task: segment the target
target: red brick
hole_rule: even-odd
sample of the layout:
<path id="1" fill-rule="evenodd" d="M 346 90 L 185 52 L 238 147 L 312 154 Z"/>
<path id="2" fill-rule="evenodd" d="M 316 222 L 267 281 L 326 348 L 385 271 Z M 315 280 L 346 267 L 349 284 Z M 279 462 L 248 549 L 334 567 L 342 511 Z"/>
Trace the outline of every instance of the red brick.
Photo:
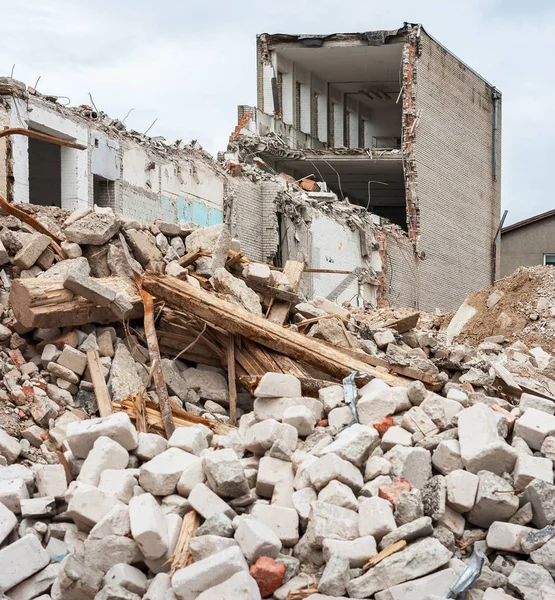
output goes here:
<path id="1" fill-rule="evenodd" d="M 381 437 L 382 436 L 383 436 L 388 429 L 394 425 L 394 422 L 392 417 L 391 416 L 383 419 L 373 424 L 373 427 L 377 430 Z"/>
<path id="2" fill-rule="evenodd" d="M 405 479 L 401 479 L 384 485 L 378 488 L 378 496 L 389 501 L 394 507 L 397 500 L 401 493 L 412 490 L 412 485 Z"/>
<path id="3" fill-rule="evenodd" d="M 284 578 L 286 569 L 285 564 L 279 563 L 271 558 L 264 556 L 259 558 L 250 570 L 250 575 L 256 580 L 262 597 L 265 598 L 273 594 L 275 590 L 281 586 Z"/>

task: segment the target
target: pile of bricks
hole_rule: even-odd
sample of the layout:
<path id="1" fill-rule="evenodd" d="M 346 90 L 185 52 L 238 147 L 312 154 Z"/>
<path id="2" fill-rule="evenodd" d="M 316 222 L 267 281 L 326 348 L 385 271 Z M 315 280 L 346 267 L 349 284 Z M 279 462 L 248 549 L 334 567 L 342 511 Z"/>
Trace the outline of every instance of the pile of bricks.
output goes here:
<path id="1" fill-rule="evenodd" d="M 311 379 L 280 372 L 265 372 L 252 388 L 238 388 L 237 427 L 230 420 L 230 391 L 225 369 L 164 354 L 161 367 L 178 427 L 166 437 L 140 414 L 139 404 L 124 412 L 122 406 L 143 395 L 151 408 L 159 402 L 144 331 L 136 320 L 129 327 L 117 323 L 125 305 L 112 299 L 114 325 L 87 323 L 77 327 L 25 328 L 16 318 L 7 293 L 2 293 L 3 319 L 0 336 L 0 595 L 14 600 L 98 598 L 102 600 L 207 600 L 372 598 L 376 600 L 443 599 L 466 593 L 467 600 L 555 599 L 555 487 L 552 474 L 555 457 L 555 360 L 546 350 L 495 337 L 474 347 L 446 344 L 444 333 L 393 324 L 369 327 L 348 309 L 323 299 L 301 300 L 291 307 L 290 327 L 376 365 L 372 377 Z M 173 275 L 192 286 L 206 285 L 258 318 L 266 308 L 260 285 L 292 291 L 280 272 L 252 261 L 230 270 L 228 255 L 232 243 L 224 226 L 201 230 L 165 223 L 131 227 L 110 211 L 73 213 L 60 229 L 66 260 L 43 256 L 52 243 L 40 244 L 41 236 L 6 218 L 0 237 L 4 246 L 4 283 L 19 278 L 49 278 L 50 268 L 70 286 L 82 283 L 76 294 L 90 294 L 105 263 L 119 265 L 118 277 L 137 277 L 129 261 L 111 260 L 124 247 L 142 267 Z M 89 353 L 97 354 L 99 369 L 116 412 L 100 418 Z M 191 269 L 178 263 L 180 255 L 201 250 Z M 89 273 L 72 267 L 79 258 L 88 263 Z"/>

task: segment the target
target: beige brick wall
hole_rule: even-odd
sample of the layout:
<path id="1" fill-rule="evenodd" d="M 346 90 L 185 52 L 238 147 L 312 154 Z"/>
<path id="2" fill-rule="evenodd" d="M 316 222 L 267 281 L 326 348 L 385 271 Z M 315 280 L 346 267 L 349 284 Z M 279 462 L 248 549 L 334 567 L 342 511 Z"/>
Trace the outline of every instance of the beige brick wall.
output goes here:
<path id="1" fill-rule="evenodd" d="M 493 180 L 492 159 L 493 103 L 492 90 L 485 82 L 430 38 L 422 31 L 421 52 L 416 69 L 416 106 L 419 113 L 419 122 L 416 131 L 415 153 L 417 174 L 417 189 L 421 222 L 419 249 L 425 252 L 425 260 L 414 260 L 419 275 L 418 304 L 421 309 L 455 309 L 470 291 L 489 285 L 492 277 L 492 243 L 500 218 L 500 132 L 498 147 L 498 180 Z M 501 124 L 501 115 L 499 115 L 499 133 Z"/>

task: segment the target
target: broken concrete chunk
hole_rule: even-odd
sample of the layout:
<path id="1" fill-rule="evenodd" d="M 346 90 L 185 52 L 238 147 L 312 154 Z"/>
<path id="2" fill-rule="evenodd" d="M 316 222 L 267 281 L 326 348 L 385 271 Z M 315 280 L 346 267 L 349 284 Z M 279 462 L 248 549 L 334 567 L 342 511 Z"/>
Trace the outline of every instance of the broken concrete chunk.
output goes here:
<path id="1" fill-rule="evenodd" d="M 274 398 L 291 397 L 293 398 L 302 396 L 301 385 L 300 380 L 294 376 L 280 373 L 266 373 L 261 379 L 254 393 L 255 397 L 260 398 Z"/>
<path id="2" fill-rule="evenodd" d="M 116 413 L 105 417 L 80 421 L 74 421 L 68 424 L 66 429 L 67 441 L 69 447 L 75 456 L 79 458 L 86 458 L 88 454 L 92 449 L 96 440 L 100 437 L 104 436 L 112 439 L 129 451 L 133 450 L 137 447 L 138 441 L 137 433 L 127 414 L 123 413 Z"/>
<path id="3" fill-rule="evenodd" d="M 172 588 L 178 600 L 194 600 L 204 591 L 227 581 L 235 574 L 242 571 L 248 574 L 248 566 L 243 554 L 238 546 L 233 546 L 197 562 L 176 571 L 172 579 Z"/>
<path id="4" fill-rule="evenodd" d="M 199 228 L 191 232 L 186 238 L 185 243 L 187 252 L 201 251 L 209 256 L 199 258 L 196 263 L 196 272 L 200 275 L 207 277 L 211 276 L 215 273 L 216 269 L 224 267 L 231 244 L 231 238 L 227 224 L 220 224 L 208 227 Z"/>
<path id="5" fill-rule="evenodd" d="M 424 576 L 444 565 L 450 560 L 452 553 L 434 538 L 427 538 L 409 546 L 405 549 L 386 558 L 360 577 L 351 580 L 347 586 L 348 594 L 354 598 L 368 598 L 377 592 L 398 584 Z"/>
<path id="6" fill-rule="evenodd" d="M 40 542 L 35 535 L 29 534 L 9 545 L 3 548 L 0 552 L 0 592 L 4 592 L 19 584 L 35 573 L 47 566 L 50 561 L 48 554 L 42 547 Z"/>
<path id="7" fill-rule="evenodd" d="M 468 516 L 468 521 L 476 526 L 487 528 L 495 521 L 504 521 L 509 519 L 517 510 L 519 506 L 519 501 L 512 486 L 504 479 L 488 471 L 479 471 L 477 475 L 479 479 L 476 497 L 475 504 Z"/>
<path id="8" fill-rule="evenodd" d="M 47 235 L 41 234 L 33 234 L 30 238 L 17 253 L 14 258 L 14 262 L 15 266 L 22 270 L 31 268 L 43 253 L 49 246 L 51 240 Z"/>
<path id="9" fill-rule="evenodd" d="M 101 213 L 95 212 L 91 212 L 66 227 L 64 231 L 67 241 L 76 243 L 80 245 L 91 245 L 100 246 L 106 243 L 116 234 L 119 229 L 120 225 L 118 218 L 113 212 L 107 212 Z"/>

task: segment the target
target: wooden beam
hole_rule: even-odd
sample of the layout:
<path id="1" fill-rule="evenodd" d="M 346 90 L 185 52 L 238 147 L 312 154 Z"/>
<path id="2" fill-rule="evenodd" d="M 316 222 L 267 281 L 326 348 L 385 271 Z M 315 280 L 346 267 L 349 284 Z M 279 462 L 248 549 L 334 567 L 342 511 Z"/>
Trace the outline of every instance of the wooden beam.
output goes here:
<path id="1" fill-rule="evenodd" d="M 178 260 L 178 264 L 182 267 L 186 267 L 190 265 L 195 263 L 198 259 L 204 256 L 210 256 L 201 250 L 195 250 L 187 253 Z"/>
<path id="2" fill-rule="evenodd" d="M 234 277 L 245 282 L 247 286 L 255 291 L 267 296 L 292 304 L 299 304 L 302 300 L 298 295 L 289 291 L 284 290 L 243 277 L 242 275 L 234 274 Z"/>
<path id="3" fill-rule="evenodd" d="M 277 352 L 311 365 L 333 377 L 344 378 L 355 370 L 378 378 L 393 386 L 409 386 L 410 380 L 386 373 L 341 350 L 322 343 L 318 340 L 311 338 L 255 315 L 236 305 L 226 301 L 207 291 L 195 288 L 177 279 L 148 271 L 141 280 L 144 289 L 169 305 L 176 307 L 205 321 L 225 329 L 230 333 L 241 335 Z"/>
<path id="4" fill-rule="evenodd" d="M 401 334 L 408 331 L 416 326 L 420 317 L 420 312 L 416 312 L 403 318 L 388 322 L 385 325 L 385 327 L 394 329 Z"/>
<path id="5" fill-rule="evenodd" d="M 275 301 L 268 314 L 267 320 L 278 325 L 284 325 L 287 321 L 289 313 L 291 307 L 291 303 L 279 300 L 281 301 Z M 303 262 L 288 260 L 283 271 L 289 280 L 294 291 L 296 291 L 300 283 L 305 266 Z"/>
<path id="6" fill-rule="evenodd" d="M 229 392 L 230 414 L 229 412 L 230 419 L 230 423 L 232 426 L 236 426 L 237 414 L 237 392 L 236 385 L 235 362 L 235 336 L 230 333 L 227 346 L 227 361 L 228 383 Z"/>
<path id="7" fill-rule="evenodd" d="M 154 304 L 152 295 L 145 290 L 139 285 L 140 292 L 143 300 L 144 308 L 144 326 L 145 334 L 149 351 L 154 382 L 158 399 L 166 436 L 169 440 L 175 429 L 174 422 L 166 384 L 161 365 L 161 357 L 155 328 L 154 313 Z"/>
<path id="8" fill-rule="evenodd" d="M 120 319 L 108 308 L 98 306 L 86 299 L 64 288 L 63 278 L 30 278 L 13 280 L 10 295 L 10 305 L 13 309 L 16 318 L 24 327 L 41 328 L 76 326 L 91 323 L 111 323 Z M 126 278 L 120 277 L 98 278 L 99 282 L 124 295 L 135 306 L 129 318 L 139 318 L 143 313 L 143 305 L 139 294 L 133 282 Z"/>
<path id="9" fill-rule="evenodd" d="M 99 411 L 100 417 L 104 417 L 112 414 L 112 405 L 106 382 L 102 370 L 100 362 L 100 356 L 98 350 L 94 349 L 86 351 L 86 354 L 88 362 L 88 366 L 94 389 L 95 396 Z"/>

